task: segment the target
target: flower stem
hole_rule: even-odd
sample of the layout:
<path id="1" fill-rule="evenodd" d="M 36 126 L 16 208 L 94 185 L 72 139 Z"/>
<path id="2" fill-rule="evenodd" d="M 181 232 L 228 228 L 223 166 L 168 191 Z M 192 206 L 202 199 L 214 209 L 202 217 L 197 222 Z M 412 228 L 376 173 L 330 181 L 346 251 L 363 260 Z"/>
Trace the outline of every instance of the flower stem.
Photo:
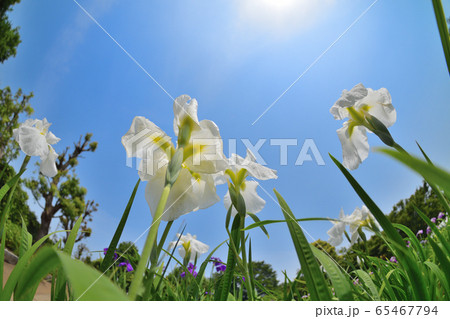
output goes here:
<path id="1" fill-rule="evenodd" d="M 159 226 L 168 198 L 170 191 L 172 185 L 168 184 L 164 188 L 152 222 L 144 247 L 142 254 L 135 272 L 135 276 L 130 286 L 129 297 L 131 300 L 135 300 L 139 288 L 142 282 L 145 270 L 146 269 L 151 252 L 156 241 L 157 233 Z"/>
<path id="2" fill-rule="evenodd" d="M 241 227 L 241 235 L 241 245 L 242 259 L 244 268 L 245 276 L 245 283 L 247 290 L 248 297 L 250 301 L 253 301 L 253 294 L 251 282 L 252 279 L 250 278 L 248 268 L 246 253 L 245 232 L 243 229 L 245 228 L 245 217 L 241 217 L 240 219 Z"/>

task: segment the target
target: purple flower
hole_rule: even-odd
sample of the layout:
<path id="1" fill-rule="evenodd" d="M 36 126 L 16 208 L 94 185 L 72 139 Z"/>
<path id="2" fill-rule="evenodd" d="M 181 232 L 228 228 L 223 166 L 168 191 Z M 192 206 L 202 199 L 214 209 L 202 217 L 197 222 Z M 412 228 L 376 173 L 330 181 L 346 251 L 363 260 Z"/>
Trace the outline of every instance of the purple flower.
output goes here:
<path id="1" fill-rule="evenodd" d="M 423 230 L 421 229 L 417 232 L 416 237 L 419 237 L 419 235 L 423 234 Z"/>
<path id="2" fill-rule="evenodd" d="M 438 219 L 444 219 L 445 217 L 445 213 L 444 212 L 440 212 L 438 215 Z"/>
<path id="3" fill-rule="evenodd" d="M 122 267 L 126 267 L 126 271 L 129 272 L 133 271 L 134 270 L 132 266 L 129 262 L 130 261 L 128 261 L 124 262 L 119 263 L 119 265 L 117 266 Z"/>
<path id="4" fill-rule="evenodd" d="M 431 218 L 431 221 L 434 223 L 436 223 L 437 218 L 436 217 L 432 217 L 434 218 Z"/>
<path id="5" fill-rule="evenodd" d="M 222 264 L 218 266 L 217 265 L 216 270 L 218 272 L 225 272 L 226 268 L 226 265 Z"/>
<path id="6" fill-rule="evenodd" d="M 212 257 L 211 260 L 213 263 L 217 272 L 224 272 L 226 269 L 226 265 L 222 262 L 220 258 L 216 257 Z"/>
<path id="7" fill-rule="evenodd" d="M 196 266 L 193 265 L 195 264 L 189 263 L 187 267 L 188 271 L 195 277 L 197 276 L 197 272 L 195 271 L 196 267 Z M 185 278 L 186 274 L 185 272 L 182 272 L 180 275 L 181 278 Z"/>
<path id="8" fill-rule="evenodd" d="M 245 283 L 245 277 L 242 277 L 242 279 Z"/>
<path id="9" fill-rule="evenodd" d="M 408 239 L 407 243 L 406 247 L 407 245 L 407 248 L 409 248 L 411 243 Z"/>
<path id="10" fill-rule="evenodd" d="M 118 258 L 118 256 L 116 252 L 114 252 L 114 260 L 117 260 Z M 104 254 L 105 256 L 108 250 L 108 248 L 104 248 L 103 250 L 104 252 Z"/>
<path id="11" fill-rule="evenodd" d="M 428 226 L 426 230 L 427 235 L 431 233 L 432 231 L 430 227 Z"/>
<path id="12" fill-rule="evenodd" d="M 390 262 L 394 263 L 398 263 L 398 262 L 395 256 L 393 256 L 390 258 Z"/>
<path id="13" fill-rule="evenodd" d="M 214 266 L 217 266 L 221 264 L 222 262 L 220 258 L 216 257 L 211 257 L 211 260 L 214 261 Z"/>

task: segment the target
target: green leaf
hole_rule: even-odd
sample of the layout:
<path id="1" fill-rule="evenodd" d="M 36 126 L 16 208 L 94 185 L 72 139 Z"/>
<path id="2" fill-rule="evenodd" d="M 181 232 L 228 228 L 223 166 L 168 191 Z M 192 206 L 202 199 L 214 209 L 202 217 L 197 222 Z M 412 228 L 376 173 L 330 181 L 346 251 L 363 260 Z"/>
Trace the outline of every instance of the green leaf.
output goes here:
<path id="1" fill-rule="evenodd" d="M 298 257 L 301 265 L 301 269 L 305 277 L 306 283 L 308 290 L 311 295 L 311 300 L 320 301 L 331 300 L 331 295 L 322 272 L 320 270 L 319 265 L 313 254 L 309 244 L 299 224 L 295 221 L 295 217 L 287 204 L 281 195 L 274 189 L 276 195 L 287 224 Z"/>
<path id="2" fill-rule="evenodd" d="M 254 293 L 255 289 L 255 281 L 253 267 L 252 256 L 251 239 L 249 239 L 249 243 L 248 262 L 248 271 L 250 279 L 249 279 L 251 284 L 251 288 Z"/>
<path id="3" fill-rule="evenodd" d="M 140 183 L 140 179 L 138 179 L 126 207 L 118 226 L 111 241 L 106 254 L 101 264 L 100 269 L 103 272 L 107 270 L 111 265 L 113 260 L 113 256 L 121 236 L 126 223 L 138 188 Z"/>
<path id="4" fill-rule="evenodd" d="M 216 251 L 226 242 L 226 240 L 221 243 L 209 254 L 205 260 L 201 265 L 198 272 L 197 279 L 197 280 L 199 287 L 202 280 L 203 280 L 203 276 L 205 271 L 208 264 L 211 260 L 211 258 Z"/>
<path id="5" fill-rule="evenodd" d="M 323 266 L 333 285 L 336 295 L 339 300 L 344 300 L 348 301 L 353 300 L 352 290 L 353 288 L 350 280 L 348 275 L 342 272 L 338 264 L 331 258 L 322 251 L 316 247 L 310 244 L 310 246 L 315 256 Z"/>
<path id="6" fill-rule="evenodd" d="M 443 246 L 445 250 L 447 255 L 450 255 L 450 243 L 444 237 L 434 223 L 416 206 L 415 206 L 413 202 L 412 204 L 415 210 L 418 214 L 426 223 L 428 225 L 439 240 Z"/>
<path id="7" fill-rule="evenodd" d="M 57 255 L 53 249 L 48 247 L 45 247 L 40 250 L 32 260 L 29 266 L 23 271 L 17 284 L 17 286 L 14 292 L 14 300 L 24 301 L 28 300 L 29 301 L 33 300 L 35 294 L 39 284 L 45 276 L 55 270 L 59 265 L 59 260 Z"/>
<path id="8" fill-rule="evenodd" d="M 437 24 L 439 32 L 444 53 L 447 64 L 448 70 L 450 74 L 450 41 L 448 27 L 442 3 L 440 0 L 432 0 L 434 10 Z"/>
<path id="9" fill-rule="evenodd" d="M 450 282 L 450 263 L 449 256 L 445 254 L 438 244 L 430 237 L 428 237 L 428 240 L 432 248 L 435 253 L 436 257 L 440 264 L 440 267 L 443 271 L 446 277 L 447 283 L 448 285 Z"/>
<path id="10" fill-rule="evenodd" d="M 426 260 L 425 265 L 429 267 L 430 269 L 439 280 L 447 296 L 447 300 L 450 299 L 450 284 L 448 280 L 447 281 L 446 276 L 442 270 L 435 264 L 429 261 L 427 261 Z"/>
<path id="11" fill-rule="evenodd" d="M 417 251 L 419 258 L 423 261 L 427 260 L 424 252 L 422 246 L 416 236 L 407 226 L 400 224 L 393 224 L 393 226 L 399 229 L 405 233 L 408 237 L 415 250 Z"/>
<path id="12" fill-rule="evenodd" d="M 0 202 L 3 198 L 13 186 L 17 183 L 24 171 L 21 171 L 12 178 L 4 185 L 0 188 Z"/>
<path id="13" fill-rule="evenodd" d="M 377 288 L 374 283 L 369 274 L 362 270 L 358 270 L 354 271 L 356 272 L 358 276 L 364 284 L 369 290 L 371 294 L 371 298 L 374 300 L 379 301 L 380 299 Z"/>
<path id="14" fill-rule="evenodd" d="M 48 234 L 39 240 L 34 244 L 26 252 L 18 261 L 10 275 L 7 281 L 3 290 L 0 295 L 0 301 L 9 301 L 11 298 L 14 289 L 25 268 L 32 256 L 41 245 L 51 236 L 57 233 L 64 232 L 66 231 L 56 231 Z"/>
<path id="15" fill-rule="evenodd" d="M 72 230 L 71 230 L 67 240 L 64 247 L 63 251 L 69 255 L 69 257 L 72 253 L 73 248 L 78 234 L 79 229 L 83 220 L 83 216 L 80 216 L 77 220 Z"/>
<path id="16" fill-rule="evenodd" d="M 260 220 L 255 214 L 247 212 L 247 216 L 248 215 L 256 222 L 254 223 L 258 223 L 262 222 Z M 269 234 L 267 230 L 264 226 L 265 225 L 259 225 L 259 226 L 265 235 L 269 238 L 270 238 Z"/>
<path id="17" fill-rule="evenodd" d="M 429 292 L 427 289 L 426 280 L 423 275 L 416 260 L 414 258 L 410 251 L 406 250 L 406 245 L 399 233 L 396 230 L 392 224 L 365 191 L 342 164 L 330 154 L 329 155 L 333 161 L 338 167 L 349 182 L 357 194 L 380 224 L 384 231 L 398 260 L 401 265 L 405 270 L 415 295 L 415 299 L 420 300 L 429 300 Z M 404 153 L 394 152 L 403 156 Z M 391 151 L 387 150 L 383 149 L 383 151 Z"/>
<path id="18" fill-rule="evenodd" d="M 265 225 L 277 223 L 284 223 L 287 221 L 285 220 L 266 220 L 262 221 L 259 221 L 252 224 L 248 226 L 243 229 L 244 231 L 252 229 L 257 227 L 261 227 Z M 336 219 L 326 218 L 320 218 L 316 217 L 318 218 L 306 218 L 296 219 L 294 220 L 298 222 L 311 221 L 340 221 Z"/>
<path id="19" fill-rule="evenodd" d="M 66 290 L 67 284 L 66 277 L 62 268 L 57 270 L 57 274 L 55 290 L 55 300 L 62 301 L 67 299 L 66 294 L 67 288 Z M 64 247 L 63 251 L 70 256 L 71 256 L 73 249 L 78 233 L 80 227 L 83 220 L 83 216 L 80 216 L 77 220 L 73 228 L 70 232 L 67 240 Z"/>
<path id="20" fill-rule="evenodd" d="M 74 294 L 74 299 L 78 301 L 80 300 L 93 301 L 113 301 L 117 300 L 124 301 L 128 300 L 128 299 L 124 292 L 100 272 L 78 260 L 73 259 L 69 256 L 61 252 L 57 252 L 60 261 Z"/>
<path id="21" fill-rule="evenodd" d="M 125 294 L 115 285 L 110 280 L 95 269 L 78 260 L 73 259 L 67 254 L 63 252 L 59 252 L 52 248 L 48 247 L 41 249 L 22 275 L 21 280 L 18 284 L 16 292 L 18 300 L 32 300 L 34 294 L 33 289 L 42 279 L 47 274 L 58 267 L 62 268 L 67 276 L 74 294 L 74 299 L 78 300 L 101 301 L 128 300 Z"/>
<path id="22" fill-rule="evenodd" d="M 233 278 L 234 278 L 234 273 L 237 260 L 237 257 L 235 252 L 239 251 L 240 221 L 240 215 L 236 214 L 233 222 L 231 231 L 227 262 L 227 267 L 224 274 L 221 279 L 218 288 L 215 293 L 215 301 L 225 301 L 227 300 Z M 235 248 L 235 251 L 232 250 Z"/>
<path id="23" fill-rule="evenodd" d="M 387 149 L 378 149 L 378 151 L 384 153 L 397 160 L 401 162 L 415 171 L 423 177 L 428 181 L 441 187 L 448 198 L 450 195 L 450 173 L 441 168 L 438 167 L 410 155 L 398 152 L 393 150 Z"/>
<path id="24" fill-rule="evenodd" d="M 26 252 L 26 251 L 30 249 L 32 244 L 32 236 L 27 230 L 26 224 L 25 223 L 22 217 L 21 218 L 22 222 L 21 241 L 19 251 L 19 258 L 23 256 Z"/>

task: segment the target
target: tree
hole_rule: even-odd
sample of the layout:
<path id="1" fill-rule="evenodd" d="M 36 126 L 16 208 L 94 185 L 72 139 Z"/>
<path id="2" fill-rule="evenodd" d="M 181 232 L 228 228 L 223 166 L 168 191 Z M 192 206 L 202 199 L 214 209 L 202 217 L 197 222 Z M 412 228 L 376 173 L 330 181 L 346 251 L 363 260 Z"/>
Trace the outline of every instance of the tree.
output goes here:
<path id="1" fill-rule="evenodd" d="M 263 261 L 253 261 L 252 264 L 253 273 L 254 275 L 254 279 L 266 289 L 270 291 L 274 290 L 278 287 L 278 283 L 277 276 L 275 271 L 270 264 L 268 264 Z M 265 294 L 259 286 L 255 286 L 256 289 L 259 295 L 263 295 Z"/>
<path id="2" fill-rule="evenodd" d="M 428 184 L 424 180 L 423 183 L 408 199 L 400 200 L 393 208 L 387 218 L 393 223 L 401 224 L 407 226 L 413 233 L 417 233 L 420 229 L 426 231 L 427 225 L 417 213 L 414 207 L 414 205 L 420 209 L 428 218 L 437 217 L 439 213 L 445 210 L 436 194 Z M 352 248 L 361 251 L 366 251 L 368 255 L 388 259 L 392 256 L 385 242 L 379 236 L 372 236 L 366 243 L 365 245 L 361 243 L 355 244 Z M 349 251 L 344 255 L 350 258 L 353 253 L 350 248 Z M 403 232 L 399 232 L 402 236 L 406 236 Z"/>
<path id="3" fill-rule="evenodd" d="M 29 101 L 33 96 L 33 92 L 27 95 L 23 94 L 22 90 L 20 89 L 13 95 L 9 86 L 3 89 L 0 89 L 0 129 L 1 133 L 0 138 L 0 159 L 4 159 L 7 161 L 17 158 L 19 151 L 19 147 L 17 143 L 12 142 L 13 130 L 19 126 L 19 116 L 24 113 L 29 116 L 34 112 L 29 103 Z"/>
<path id="4" fill-rule="evenodd" d="M 11 11 L 13 5 L 20 2 L 20 0 L 2 0 L 0 3 L 0 62 L 2 63 L 10 57 L 16 55 L 16 49 L 20 42 L 19 27 L 13 28 L 11 23 L 7 15 L 7 12 Z"/>
<path id="5" fill-rule="evenodd" d="M 90 142 L 92 134 L 88 133 L 84 137 L 80 137 L 79 141 L 75 143 L 71 153 L 68 146 L 58 157 L 56 164 L 58 174 L 52 178 L 46 177 L 40 174 L 38 178 L 26 180 L 25 184 L 31 191 L 36 201 L 44 211 L 41 214 L 41 222 L 36 239 L 37 240 L 48 234 L 52 220 L 57 217 L 65 230 L 71 230 L 78 217 L 83 216 L 83 220 L 80 229 L 76 242 L 90 236 L 91 230 L 87 225 L 92 219 L 92 214 L 97 210 L 98 204 L 91 200 L 86 200 L 87 190 L 80 185 L 80 181 L 75 173 L 75 169 L 78 164 L 78 159 L 82 157 L 81 155 L 87 152 L 94 152 L 97 147 L 97 142 Z M 65 233 L 64 242 L 66 242 L 69 233 Z M 43 200 L 43 205 L 39 202 Z M 60 215 L 56 214 L 60 211 Z"/>

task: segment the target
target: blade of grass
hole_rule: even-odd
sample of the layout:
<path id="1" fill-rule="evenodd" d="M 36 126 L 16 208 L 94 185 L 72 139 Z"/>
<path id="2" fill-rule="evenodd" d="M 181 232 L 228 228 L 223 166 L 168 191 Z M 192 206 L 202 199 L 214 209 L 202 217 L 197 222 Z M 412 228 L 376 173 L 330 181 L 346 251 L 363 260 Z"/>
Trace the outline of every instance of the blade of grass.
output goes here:
<path id="1" fill-rule="evenodd" d="M 247 212 L 247 216 L 248 215 L 253 219 L 255 223 L 261 222 L 260 220 L 255 214 Z M 264 226 L 265 225 L 259 225 L 259 226 L 263 232 L 267 237 L 268 238 L 270 238 L 269 234 L 267 230 Z M 245 229 L 244 230 L 245 232 Z"/>
<path id="2" fill-rule="evenodd" d="M 112 263 L 115 250 L 119 241 L 128 218 L 135 196 L 140 183 L 140 179 L 138 179 L 125 209 L 118 226 L 111 241 L 106 254 L 99 269 L 103 272 L 106 271 Z"/>
<path id="3" fill-rule="evenodd" d="M 426 261 L 426 257 L 424 252 L 422 246 L 415 235 L 407 226 L 400 224 L 393 224 L 394 226 L 402 231 L 406 234 L 410 241 L 410 242 L 413 246 L 417 252 L 419 257 L 422 261 Z"/>
<path id="4" fill-rule="evenodd" d="M 27 230 L 27 228 L 25 222 L 21 216 L 22 225 L 21 238 L 21 239 L 19 251 L 19 258 L 23 256 L 26 252 L 26 251 L 30 249 L 32 244 L 32 236 Z"/>
<path id="5" fill-rule="evenodd" d="M 444 237 L 434 223 L 416 206 L 412 202 L 412 206 L 413 206 L 415 210 L 419 215 L 426 223 L 428 225 L 439 240 L 443 246 L 445 250 L 447 255 L 450 255 L 450 243 Z"/>
<path id="6" fill-rule="evenodd" d="M 441 187 L 448 198 L 450 196 L 450 173 L 443 169 L 412 156 L 407 154 L 402 153 L 389 149 L 382 148 L 378 148 L 377 151 L 386 154 L 391 157 L 401 162 L 415 171 L 423 177 L 428 181 Z"/>
<path id="7" fill-rule="evenodd" d="M 58 268 L 56 273 L 57 273 L 56 283 L 55 288 L 55 300 L 59 301 L 63 301 L 67 299 L 66 292 L 67 282 L 66 277 L 62 268 Z M 83 220 L 83 216 L 80 216 L 77 220 L 73 228 L 70 232 L 64 247 L 63 252 L 71 256 L 73 249 L 78 233 L 80 227 Z"/>
<path id="8" fill-rule="evenodd" d="M 392 224 L 365 191 L 342 164 L 330 154 L 328 154 L 341 171 L 360 198 L 380 224 L 390 242 L 391 247 L 399 262 L 406 271 L 410 285 L 414 291 L 415 299 L 420 300 L 429 300 L 429 293 L 427 289 L 426 281 L 423 277 L 422 272 L 412 254 L 407 250 L 406 245 L 399 233 L 396 230 Z M 401 154 L 399 155 L 409 157 L 411 156 L 395 151 L 394 153 Z M 383 149 L 383 151 L 392 151 Z"/>
<path id="9" fill-rule="evenodd" d="M 0 300 L 4 301 L 8 301 L 11 299 L 12 293 L 22 273 L 32 256 L 41 245 L 51 236 L 58 233 L 67 231 L 57 231 L 46 235 L 35 243 L 18 261 L 10 275 L 7 281 L 3 290 L 0 295 Z"/>
<path id="10" fill-rule="evenodd" d="M 235 254 L 239 251 L 240 235 L 240 215 L 236 214 L 232 224 L 228 254 L 227 263 L 227 267 L 224 274 L 221 279 L 218 288 L 215 292 L 215 301 L 227 301 L 233 278 L 237 260 L 237 256 Z M 236 249 L 234 252 L 231 246 Z"/>
<path id="11" fill-rule="evenodd" d="M 331 295 L 323 274 L 320 269 L 317 261 L 315 258 L 313 253 L 300 225 L 295 220 L 294 215 L 281 195 L 274 189 L 277 198 L 284 216 L 299 260 L 301 265 L 302 271 L 305 277 L 307 287 L 312 300 L 319 301 L 331 300 Z"/>
<path id="12" fill-rule="evenodd" d="M 311 249 L 315 256 L 323 266 L 332 283 L 335 290 L 336 296 L 341 300 L 349 301 L 354 300 L 352 292 L 353 288 L 348 276 L 344 274 L 334 260 L 330 258 L 323 252 L 319 249 L 313 245 L 310 245 Z"/>
<path id="13" fill-rule="evenodd" d="M 428 240 L 434 252 L 435 252 L 436 258 L 439 262 L 440 263 L 440 267 L 443 271 L 446 277 L 447 283 L 448 285 L 450 282 L 450 263 L 449 258 L 440 247 L 432 238 L 428 237 Z"/>
<path id="14" fill-rule="evenodd" d="M 445 293 L 447 296 L 447 301 L 450 297 L 450 284 L 446 278 L 446 277 L 443 271 L 435 264 L 429 261 L 427 261 L 426 260 L 425 265 L 429 267 L 430 269 L 435 275 L 439 280 Z"/>
<path id="15" fill-rule="evenodd" d="M 252 224 L 244 228 L 243 230 L 249 230 L 258 227 L 263 227 L 261 226 L 277 223 L 283 223 L 287 221 L 285 220 L 265 220 L 263 221 L 259 221 Z M 336 219 L 327 218 L 323 218 L 315 217 L 313 218 L 306 218 L 296 219 L 294 220 L 298 222 L 311 221 L 340 221 Z"/>
<path id="16" fill-rule="evenodd" d="M 447 67 L 450 74 L 450 41 L 448 27 L 444 11 L 441 0 L 432 0 L 432 2 L 435 14 L 437 24 L 445 57 L 447 63 Z"/>
<path id="17" fill-rule="evenodd" d="M 373 300 L 378 301 L 380 300 L 380 297 L 378 293 L 378 290 L 373 281 L 370 277 L 365 271 L 361 270 L 356 270 L 356 273 L 361 280 L 364 284 L 369 290 L 371 292 L 371 296 L 370 296 Z"/>

